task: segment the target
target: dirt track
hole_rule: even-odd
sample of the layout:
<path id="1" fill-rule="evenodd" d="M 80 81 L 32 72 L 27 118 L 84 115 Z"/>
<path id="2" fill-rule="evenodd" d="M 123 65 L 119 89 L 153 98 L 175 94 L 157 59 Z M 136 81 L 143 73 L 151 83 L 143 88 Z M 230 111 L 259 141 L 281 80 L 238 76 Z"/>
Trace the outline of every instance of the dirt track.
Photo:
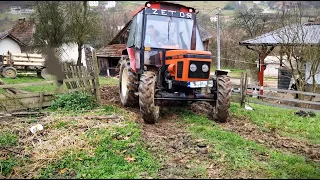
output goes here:
<path id="1" fill-rule="evenodd" d="M 210 178 L 245 178 L 249 176 L 253 178 L 260 178 L 259 175 L 252 174 L 250 175 L 241 173 L 232 175 L 225 172 L 224 164 L 214 162 L 210 157 L 210 152 L 211 148 L 207 145 L 202 143 L 202 139 L 193 139 L 186 131 L 187 126 L 182 123 L 179 123 L 179 117 L 168 110 L 164 109 L 159 123 L 152 125 L 145 124 L 141 118 L 136 119 L 137 123 L 141 124 L 142 130 L 142 136 L 145 141 L 148 148 L 155 158 L 162 161 L 164 165 L 159 173 L 159 178 L 205 178 L 203 174 L 191 173 L 195 167 L 203 167 L 203 169 Z M 319 162 L 320 158 L 320 146 L 308 144 L 309 143 L 285 137 L 281 137 L 278 132 L 273 131 L 267 132 L 262 131 L 248 119 L 241 117 L 232 116 L 230 121 L 219 125 L 225 130 L 234 132 L 246 139 L 251 140 L 268 147 L 304 155 L 313 161 Z M 120 106 L 118 87 L 109 86 L 102 88 L 101 94 L 103 98 L 103 103 Z M 210 110 L 210 105 L 202 102 L 191 105 L 190 109 L 197 114 L 203 114 L 209 116 Z M 139 108 L 129 108 L 129 110 L 136 113 L 139 118 Z"/>

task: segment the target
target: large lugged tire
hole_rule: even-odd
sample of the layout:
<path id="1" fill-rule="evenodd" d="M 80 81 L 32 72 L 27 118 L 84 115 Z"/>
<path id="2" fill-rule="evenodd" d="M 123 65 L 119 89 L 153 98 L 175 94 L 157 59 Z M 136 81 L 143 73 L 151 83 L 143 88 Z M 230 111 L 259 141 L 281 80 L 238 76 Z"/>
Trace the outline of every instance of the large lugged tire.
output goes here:
<path id="1" fill-rule="evenodd" d="M 155 106 L 154 102 L 154 98 L 156 85 L 156 76 L 155 72 L 147 71 L 142 74 L 140 78 L 139 91 L 139 99 L 140 111 L 142 115 L 142 117 L 145 123 L 152 124 L 156 123 L 159 117 L 159 106 Z"/>
<path id="2" fill-rule="evenodd" d="M 9 67 L 4 67 L 2 70 L 2 75 L 6 78 L 13 78 L 13 79 L 17 77 L 17 70 L 13 67 L 7 66 Z"/>
<path id="3" fill-rule="evenodd" d="M 130 67 L 130 63 L 128 59 L 123 59 L 125 60 L 121 60 L 120 71 L 119 79 L 120 79 L 119 83 L 120 89 L 120 98 L 122 106 L 129 107 L 129 106 L 133 107 L 138 106 L 138 99 L 137 95 L 134 94 L 138 91 L 137 78 L 135 74 L 131 68 Z"/>
<path id="4" fill-rule="evenodd" d="M 213 116 L 214 114 L 214 119 L 219 122 L 226 122 L 229 116 L 230 101 L 231 95 L 231 84 L 230 77 L 226 75 L 219 75 L 221 76 L 217 76 L 216 83 L 217 81 L 217 99 L 214 109 Z"/>

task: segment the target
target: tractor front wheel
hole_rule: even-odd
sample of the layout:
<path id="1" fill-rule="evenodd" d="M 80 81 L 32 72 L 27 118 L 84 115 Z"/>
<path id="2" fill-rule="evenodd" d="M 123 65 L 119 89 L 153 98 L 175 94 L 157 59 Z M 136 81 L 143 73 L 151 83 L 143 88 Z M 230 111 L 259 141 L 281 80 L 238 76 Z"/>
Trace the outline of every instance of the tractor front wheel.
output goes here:
<path id="1" fill-rule="evenodd" d="M 4 67 L 2 70 L 2 75 L 6 78 L 13 78 L 13 79 L 17 77 L 17 70 L 13 67 L 7 66 L 9 67 Z"/>
<path id="2" fill-rule="evenodd" d="M 139 99 L 140 111 L 142 115 L 142 117 L 145 123 L 152 124 L 156 123 L 159 117 L 159 106 L 155 106 L 154 102 L 154 98 L 156 86 L 156 74 L 151 71 L 147 71 L 142 74 L 140 78 L 139 91 Z"/>
<path id="3" fill-rule="evenodd" d="M 226 75 L 220 75 L 216 77 L 217 92 L 217 99 L 215 105 L 214 103 L 213 113 L 214 119 L 219 122 L 226 122 L 229 117 L 229 113 L 231 94 L 231 84 L 230 77 Z"/>

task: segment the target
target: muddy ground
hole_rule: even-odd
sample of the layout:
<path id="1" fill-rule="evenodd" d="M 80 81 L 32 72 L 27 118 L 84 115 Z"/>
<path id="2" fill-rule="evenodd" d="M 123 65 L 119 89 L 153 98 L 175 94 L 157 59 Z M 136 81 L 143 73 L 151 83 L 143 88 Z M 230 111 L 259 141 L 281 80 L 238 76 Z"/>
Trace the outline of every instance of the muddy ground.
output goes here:
<path id="1" fill-rule="evenodd" d="M 167 109 L 162 110 L 162 114 L 158 124 L 151 125 L 145 124 L 141 118 L 139 118 L 139 108 L 129 108 L 129 110 L 137 114 L 137 122 L 142 125 L 142 136 L 146 143 L 148 148 L 153 155 L 164 164 L 159 173 L 159 178 L 203 178 L 204 174 L 200 173 L 198 174 L 193 172 L 196 167 L 203 169 L 198 172 L 206 171 L 209 178 L 263 178 L 256 174 L 245 174 L 240 172 L 238 173 L 228 174 L 225 170 L 224 164 L 214 162 L 210 156 L 211 147 L 203 143 L 202 139 L 194 139 L 186 132 L 187 125 L 180 123 L 178 117 Z M 236 117 L 233 114 L 228 122 L 219 124 L 225 130 L 234 132 L 246 139 L 251 140 L 268 147 L 278 149 L 282 151 L 287 151 L 304 155 L 311 160 L 316 162 L 320 162 L 320 146 L 307 143 L 309 142 L 300 141 L 290 138 L 280 136 L 277 131 L 263 132 L 258 126 L 254 124 L 248 119 L 244 117 Z M 103 102 L 107 104 L 111 103 L 115 105 L 120 106 L 118 87 L 107 86 L 102 88 L 101 94 L 103 98 Z M 198 114 L 201 114 L 210 117 L 211 109 L 212 107 L 208 103 L 198 102 L 200 103 L 195 103 L 187 108 Z"/>

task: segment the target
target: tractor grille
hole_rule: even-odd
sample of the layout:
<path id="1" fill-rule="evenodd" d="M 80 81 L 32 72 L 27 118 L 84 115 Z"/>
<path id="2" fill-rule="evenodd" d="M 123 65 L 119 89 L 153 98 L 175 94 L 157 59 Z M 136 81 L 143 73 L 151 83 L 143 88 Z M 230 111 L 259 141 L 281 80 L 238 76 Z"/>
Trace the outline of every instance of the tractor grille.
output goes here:
<path id="1" fill-rule="evenodd" d="M 177 67 L 177 78 L 182 78 L 183 70 L 183 61 L 180 61 L 176 64 L 178 64 Z"/>
<path id="2" fill-rule="evenodd" d="M 190 61 L 190 64 L 195 64 L 197 66 L 197 70 L 195 72 L 191 72 L 190 69 L 190 67 L 188 73 L 188 78 L 202 78 L 206 79 L 209 78 L 210 72 L 210 62 L 194 61 Z M 209 67 L 209 71 L 207 72 L 203 72 L 202 70 L 202 66 L 203 64 L 207 64 Z"/>

